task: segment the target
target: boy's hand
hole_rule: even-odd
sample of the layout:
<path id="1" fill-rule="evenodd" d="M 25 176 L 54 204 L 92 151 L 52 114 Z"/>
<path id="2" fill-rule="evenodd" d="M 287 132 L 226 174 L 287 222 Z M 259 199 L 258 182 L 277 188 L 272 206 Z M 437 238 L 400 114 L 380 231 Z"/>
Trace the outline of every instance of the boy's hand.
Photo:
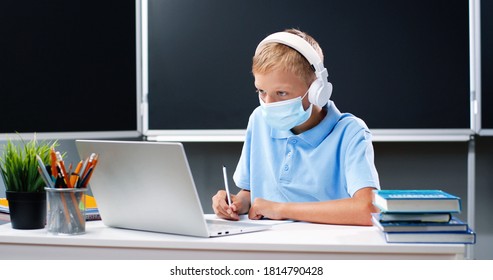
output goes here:
<path id="1" fill-rule="evenodd" d="M 267 200 L 260 198 L 256 198 L 250 209 L 248 214 L 250 219 L 256 220 L 261 219 L 264 217 L 274 220 L 282 220 L 283 218 L 281 214 L 281 208 L 282 204 L 280 203 Z"/>
<path id="2" fill-rule="evenodd" d="M 242 203 L 241 199 L 240 199 L 235 195 L 231 195 L 232 204 L 228 205 L 227 195 L 225 190 L 220 190 L 217 194 L 212 197 L 212 207 L 216 215 L 221 218 L 231 220 L 239 220 L 238 209 L 241 209 Z"/>

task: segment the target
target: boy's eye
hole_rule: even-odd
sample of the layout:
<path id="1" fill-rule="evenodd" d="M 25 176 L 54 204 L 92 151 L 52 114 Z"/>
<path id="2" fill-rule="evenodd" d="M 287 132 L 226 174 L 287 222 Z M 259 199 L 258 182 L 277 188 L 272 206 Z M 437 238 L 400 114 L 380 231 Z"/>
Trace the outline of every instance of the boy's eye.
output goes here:
<path id="1" fill-rule="evenodd" d="M 277 92 L 277 94 L 279 97 L 283 97 L 287 96 L 287 93 L 282 91 L 278 91 L 280 92 Z"/>
<path id="2" fill-rule="evenodd" d="M 260 95 L 264 95 L 265 93 L 265 91 L 260 89 L 257 89 L 256 92 Z"/>

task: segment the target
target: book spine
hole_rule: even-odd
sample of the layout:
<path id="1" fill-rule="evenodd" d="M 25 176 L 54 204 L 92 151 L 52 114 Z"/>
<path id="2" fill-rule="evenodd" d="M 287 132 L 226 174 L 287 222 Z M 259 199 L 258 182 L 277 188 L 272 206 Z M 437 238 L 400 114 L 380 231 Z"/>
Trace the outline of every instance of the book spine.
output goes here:
<path id="1" fill-rule="evenodd" d="M 100 214 L 87 214 L 85 215 L 86 221 L 90 221 L 101 220 L 101 218 Z"/>

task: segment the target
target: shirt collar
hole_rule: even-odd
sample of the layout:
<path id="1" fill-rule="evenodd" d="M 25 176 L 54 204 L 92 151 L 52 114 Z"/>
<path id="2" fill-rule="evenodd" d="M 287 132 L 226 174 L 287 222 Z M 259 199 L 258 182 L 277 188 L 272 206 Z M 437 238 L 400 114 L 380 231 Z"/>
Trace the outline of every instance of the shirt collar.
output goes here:
<path id="1" fill-rule="evenodd" d="M 319 145 L 330 133 L 333 129 L 339 120 L 342 115 L 335 105 L 334 102 L 329 100 L 329 103 L 325 106 L 327 109 L 327 114 L 323 120 L 316 126 L 311 129 L 300 134 L 296 135 L 289 130 L 285 131 L 271 128 L 271 137 L 274 138 L 281 139 L 296 136 L 305 141 L 311 145 L 315 147 Z"/>

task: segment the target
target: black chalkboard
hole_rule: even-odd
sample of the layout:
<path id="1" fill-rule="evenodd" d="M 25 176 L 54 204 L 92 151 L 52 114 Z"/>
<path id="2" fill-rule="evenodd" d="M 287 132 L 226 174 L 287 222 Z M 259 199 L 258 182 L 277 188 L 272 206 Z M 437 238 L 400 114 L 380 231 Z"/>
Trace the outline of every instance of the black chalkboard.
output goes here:
<path id="1" fill-rule="evenodd" d="M 246 127 L 249 115 L 258 104 L 251 72 L 251 58 L 258 42 L 268 34 L 292 27 L 298 28 L 310 34 L 318 40 L 325 53 L 325 64 L 334 87 L 332 98 L 341 111 L 350 112 L 364 119 L 371 129 L 455 129 L 470 128 L 468 1 L 428 0 L 302 0 L 149 0 L 148 24 L 149 86 L 149 129 L 242 129 Z"/>
<path id="2" fill-rule="evenodd" d="M 0 12 L 0 94 L 0 133 L 27 132 L 88 132 L 137 131 L 136 38 L 136 6 L 134 0 L 121 1 L 117 0 L 53 0 L 47 1 L 23 0 L 21 1 L 2 1 Z"/>
<path id="3" fill-rule="evenodd" d="M 481 125 L 483 129 L 493 129 L 493 17 L 492 19 L 493 11 L 493 1 L 481 1 L 481 71 L 482 75 L 481 92 L 482 90 L 481 99 Z"/>

